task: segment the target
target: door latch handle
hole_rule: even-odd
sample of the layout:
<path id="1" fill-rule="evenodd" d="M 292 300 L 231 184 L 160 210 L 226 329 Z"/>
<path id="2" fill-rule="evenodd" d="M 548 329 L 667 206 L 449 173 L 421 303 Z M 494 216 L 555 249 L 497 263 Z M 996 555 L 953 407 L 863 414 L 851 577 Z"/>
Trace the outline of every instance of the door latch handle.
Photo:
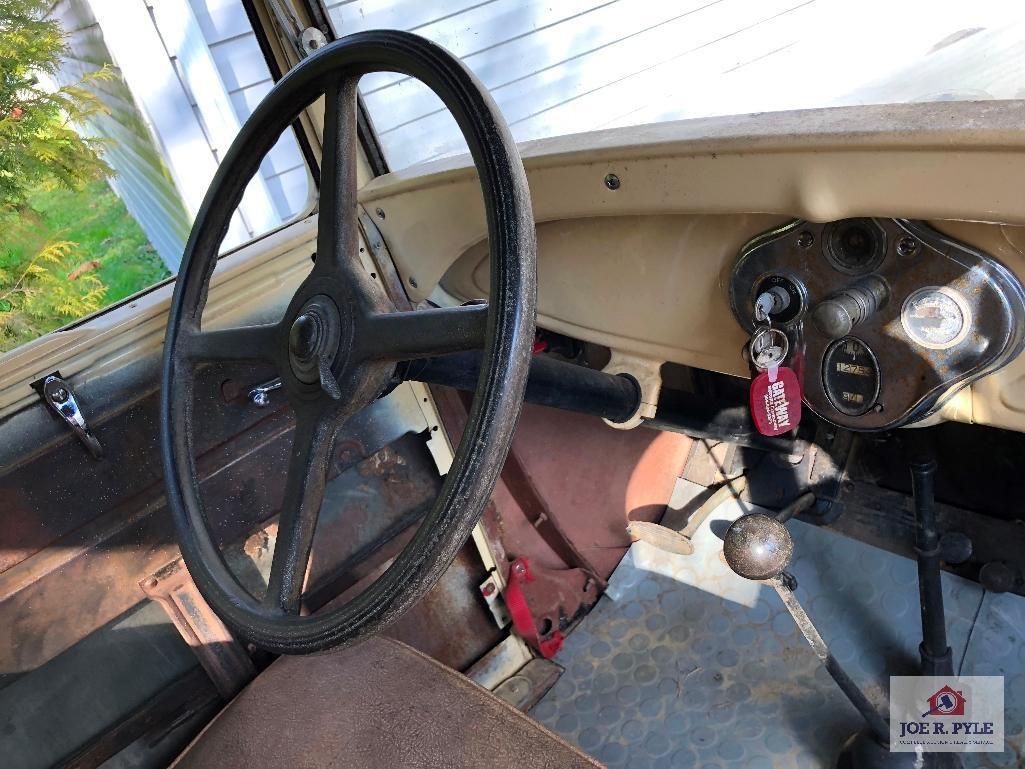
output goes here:
<path id="1" fill-rule="evenodd" d="M 74 392 L 68 383 L 57 374 L 51 374 L 44 378 L 39 389 L 44 401 L 55 411 L 84 445 L 91 455 L 96 459 L 102 459 L 104 450 L 98 439 L 92 433 L 86 422 L 78 403 Z"/>

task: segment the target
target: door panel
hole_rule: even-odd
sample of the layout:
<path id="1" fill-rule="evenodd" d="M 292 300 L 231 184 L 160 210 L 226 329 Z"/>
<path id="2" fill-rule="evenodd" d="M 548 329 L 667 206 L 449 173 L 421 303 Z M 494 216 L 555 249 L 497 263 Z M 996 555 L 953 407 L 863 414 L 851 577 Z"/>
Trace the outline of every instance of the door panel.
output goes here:
<path id="1" fill-rule="evenodd" d="M 62 368 L 105 455 L 96 461 L 38 397 L 14 398 L 0 427 L 0 507 L 4 512 L 0 541 L 0 754 L 18 766 L 95 766 L 147 732 L 157 741 L 187 739 L 222 702 L 198 659 L 160 605 L 148 599 L 141 584 L 179 557 L 163 486 L 158 438 L 159 358 L 149 340 L 162 333 L 164 298 L 171 287 L 162 287 L 136 301 L 8 356 L 0 367 L 0 380 L 10 393 L 30 384 L 10 381 L 32 353 L 36 375 Z M 441 480 L 426 444 L 429 424 L 410 385 L 404 384 L 359 414 L 339 433 L 311 571 L 311 604 L 323 604 L 381 566 L 392 540 L 402 541 L 433 501 Z M 210 523 L 244 582 L 261 585 L 266 579 L 294 421 L 282 394 L 272 393 L 270 406 L 258 409 L 246 396 L 251 387 L 273 378 L 273 371 L 256 365 L 214 364 L 198 372 L 195 399 L 197 464 Z M 308 221 L 228 259 L 214 280 L 208 316 L 213 324 L 257 322 L 278 312 L 309 264 Z M 483 567 L 470 551 L 441 594 L 465 593 L 485 577 Z M 472 645 L 449 644 L 452 664 L 467 664 L 493 641 L 497 628 L 476 623 Z M 440 622 L 443 597 L 428 607 Z M 148 743 L 132 747 L 154 759 Z M 257 668 L 268 659 L 257 653 Z"/>

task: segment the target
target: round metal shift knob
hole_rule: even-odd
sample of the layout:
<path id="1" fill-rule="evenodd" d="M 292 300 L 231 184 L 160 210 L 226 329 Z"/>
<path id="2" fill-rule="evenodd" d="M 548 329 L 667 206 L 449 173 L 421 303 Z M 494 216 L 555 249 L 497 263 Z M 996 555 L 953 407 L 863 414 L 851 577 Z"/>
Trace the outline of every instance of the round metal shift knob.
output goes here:
<path id="1" fill-rule="evenodd" d="M 779 575 L 790 563 L 793 553 L 793 541 L 785 526 L 774 518 L 760 514 L 750 514 L 737 519 L 729 528 L 724 539 L 723 554 L 729 567 L 740 576 L 752 580 L 765 580 Z"/>

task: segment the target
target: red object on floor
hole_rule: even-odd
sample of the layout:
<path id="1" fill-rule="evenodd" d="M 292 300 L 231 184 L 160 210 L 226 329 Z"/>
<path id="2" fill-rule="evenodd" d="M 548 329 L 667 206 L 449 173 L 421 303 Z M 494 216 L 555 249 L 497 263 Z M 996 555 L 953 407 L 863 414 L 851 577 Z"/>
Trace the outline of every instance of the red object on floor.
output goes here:
<path id="1" fill-rule="evenodd" d="M 536 621 L 524 593 L 524 585 L 534 581 L 526 558 L 517 558 L 510 565 L 504 597 L 516 632 L 526 641 L 535 648 L 547 659 L 552 658 L 561 649 L 564 639 L 562 632 L 557 629 L 544 638 L 539 634 Z"/>

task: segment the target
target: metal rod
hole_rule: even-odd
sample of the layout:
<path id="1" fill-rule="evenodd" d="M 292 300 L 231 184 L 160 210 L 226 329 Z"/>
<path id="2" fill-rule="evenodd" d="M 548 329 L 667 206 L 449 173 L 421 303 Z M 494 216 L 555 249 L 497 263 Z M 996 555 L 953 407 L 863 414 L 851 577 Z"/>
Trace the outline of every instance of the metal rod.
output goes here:
<path id="1" fill-rule="evenodd" d="M 794 578 L 784 572 L 778 576 L 768 580 L 778 594 L 800 630 L 825 668 L 844 694 L 865 720 L 879 742 L 885 745 L 889 743 L 889 731 L 886 720 L 875 708 L 834 657 L 812 621 L 796 598 L 790 586 L 795 583 Z"/>
<path id="2" fill-rule="evenodd" d="M 525 396 L 526 402 L 602 417 L 614 422 L 628 420 L 638 408 L 640 396 L 639 389 L 634 379 L 606 373 L 541 355 L 535 355 L 531 361 Z M 481 352 L 464 352 L 409 362 L 402 379 L 449 386 L 461 390 L 472 391 L 476 389 L 480 370 Z"/>
<path id="3" fill-rule="evenodd" d="M 800 514 L 813 507 L 816 501 L 816 497 L 814 492 L 805 492 L 784 508 L 777 513 L 774 517 L 781 523 L 785 523 L 795 516 Z"/>
<path id="4" fill-rule="evenodd" d="M 639 388 L 631 378 L 609 374 L 542 355 L 535 355 L 532 359 L 525 398 L 527 402 L 602 417 L 614 422 L 622 422 L 633 416 L 639 405 Z M 694 394 L 663 389 L 656 417 L 645 421 L 648 427 L 687 434 L 691 437 L 733 442 L 739 445 L 775 453 L 800 454 L 807 450 L 807 442 L 790 436 L 765 437 L 755 432 L 747 405 L 718 400 Z M 448 386 L 470 392 L 475 391 L 479 374 L 481 353 L 466 352 L 407 362 L 401 379 Z"/>
<path id="5" fill-rule="evenodd" d="M 922 451 L 911 462 L 911 472 L 915 519 L 915 549 L 917 558 L 921 616 L 923 639 L 920 648 L 923 675 L 952 675 L 952 652 L 947 643 L 940 565 L 940 540 L 936 518 L 934 488 L 934 478 L 937 465 L 930 451 Z"/>
<path id="6" fill-rule="evenodd" d="M 732 442 L 743 447 L 776 453 L 793 454 L 803 453 L 807 446 L 805 442 L 787 434 L 779 436 L 763 436 L 755 430 L 750 414 L 750 407 L 745 403 L 721 400 L 677 390 L 663 389 L 659 399 L 657 413 L 654 419 L 648 420 L 647 424 L 658 429 L 683 433 L 695 438 Z"/>

